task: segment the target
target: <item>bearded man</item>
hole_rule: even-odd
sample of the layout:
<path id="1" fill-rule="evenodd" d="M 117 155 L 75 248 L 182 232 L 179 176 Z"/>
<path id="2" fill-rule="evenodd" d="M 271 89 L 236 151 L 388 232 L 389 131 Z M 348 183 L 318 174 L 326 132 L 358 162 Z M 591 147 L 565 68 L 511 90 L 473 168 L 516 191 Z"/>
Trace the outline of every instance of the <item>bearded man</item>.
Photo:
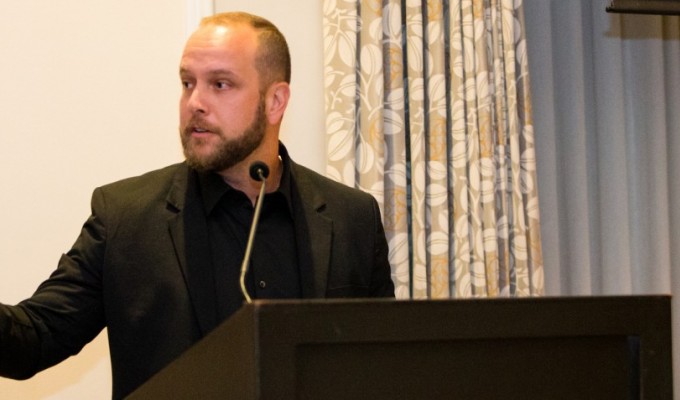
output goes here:
<path id="1" fill-rule="evenodd" d="M 77 353 L 107 326 L 113 377 L 113 397 L 122 399 L 240 308 L 245 298 L 239 287 L 240 267 L 261 183 L 251 178 L 249 168 L 254 161 L 264 162 L 270 171 L 256 241 L 244 287 L 255 298 L 393 297 L 394 291 L 387 254 L 388 250 L 377 202 L 369 195 L 337 183 L 294 163 L 279 140 L 279 129 L 290 95 L 290 58 L 286 41 L 277 28 L 265 19 L 245 13 L 225 13 L 206 18 L 187 42 L 181 60 L 180 137 L 187 161 L 95 189 L 92 199 L 92 212 L 71 250 L 60 258 L 57 269 L 30 298 L 14 306 L 0 304 L 0 375 L 23 380 Z"/>

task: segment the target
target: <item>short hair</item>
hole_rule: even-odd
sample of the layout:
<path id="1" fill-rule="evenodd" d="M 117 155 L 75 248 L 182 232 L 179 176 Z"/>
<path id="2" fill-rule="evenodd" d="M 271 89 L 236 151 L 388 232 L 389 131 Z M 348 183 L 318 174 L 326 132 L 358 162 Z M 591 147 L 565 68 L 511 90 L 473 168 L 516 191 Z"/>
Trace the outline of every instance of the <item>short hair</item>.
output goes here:
<path id="1" fill-rule="evenodd" d="M 243 12 L 225 12 L 203 18 L 200 23 L 200 27 L 217 26 L 228 26 L 236 24 L 246 24 L 255 29 L 258 34 L 258 46 L 256 53 L 255 66 L 261 79 L 262 91 L 271 84 L 277 81 L 284 81 L 290 84 L 291 74 L 291 59 L 288 46 L 285 38 L 275 25 L 268 20 L 259 16 Z"/>

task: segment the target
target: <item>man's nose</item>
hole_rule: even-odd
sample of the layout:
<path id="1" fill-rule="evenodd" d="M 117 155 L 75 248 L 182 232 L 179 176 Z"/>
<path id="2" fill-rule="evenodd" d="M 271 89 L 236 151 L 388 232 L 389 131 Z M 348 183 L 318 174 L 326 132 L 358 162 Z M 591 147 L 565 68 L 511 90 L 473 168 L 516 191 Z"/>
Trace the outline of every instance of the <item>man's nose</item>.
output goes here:
<path id="1" fill-rule="evenodd" d="M 198 87 L 198 84 L 191 92 L 188 100 L 187 105 L 189 109 L 192 113 L 207 113 L 206 102 L 204 98 L 203 90 Z"/>

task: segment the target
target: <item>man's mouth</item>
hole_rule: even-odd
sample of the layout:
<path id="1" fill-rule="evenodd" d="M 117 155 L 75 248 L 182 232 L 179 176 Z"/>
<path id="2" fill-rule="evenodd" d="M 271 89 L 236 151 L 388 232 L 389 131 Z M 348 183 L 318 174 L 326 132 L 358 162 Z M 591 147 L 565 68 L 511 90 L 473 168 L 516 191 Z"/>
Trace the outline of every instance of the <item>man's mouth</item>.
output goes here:
<path id="1" fill-rule="evenodd" d="M 197 118 L 191 118 L 193 119 L 187 122 L 183 132 L 186 137 L 195 136 L 199 137 L 204 136 L 208 136 L 214 134 L 218 134 L 219 136 L 220 131 L 218 127 L 215 127 L 206 121 L 201 120 Z"/>
<path id="2" fill-rule="evenodd" d="M 193 125 L 189 125 L 185 130 L 186 135 L 200 135 L 213 133 L 213 132 L 210 128 L 202 126 Z"/>

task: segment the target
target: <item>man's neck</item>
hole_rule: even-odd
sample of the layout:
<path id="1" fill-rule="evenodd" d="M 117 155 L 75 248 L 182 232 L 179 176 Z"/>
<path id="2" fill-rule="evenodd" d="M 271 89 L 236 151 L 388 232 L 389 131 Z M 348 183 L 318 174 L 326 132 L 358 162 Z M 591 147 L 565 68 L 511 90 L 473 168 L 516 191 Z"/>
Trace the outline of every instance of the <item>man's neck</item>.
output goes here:
<path id="1" fill-rule="evenodd" d="M 255 204 L 260 191 L 261 182 L 253 179 L 250 175 L 250 166 L 253 161 L 248 159 L 225 171 L 219 173 L 223 180 L 233 188 L 242 192 L 247 196 L 253 205 Z M 266 181 L 266 193 L 270 193 L 276 191 L 279 187 L 283 171 L 283 164 L 281 159 L 278 155 L 271 160 L 260 160 L 266 163 L 269 168 L 269 174 Z"/>

